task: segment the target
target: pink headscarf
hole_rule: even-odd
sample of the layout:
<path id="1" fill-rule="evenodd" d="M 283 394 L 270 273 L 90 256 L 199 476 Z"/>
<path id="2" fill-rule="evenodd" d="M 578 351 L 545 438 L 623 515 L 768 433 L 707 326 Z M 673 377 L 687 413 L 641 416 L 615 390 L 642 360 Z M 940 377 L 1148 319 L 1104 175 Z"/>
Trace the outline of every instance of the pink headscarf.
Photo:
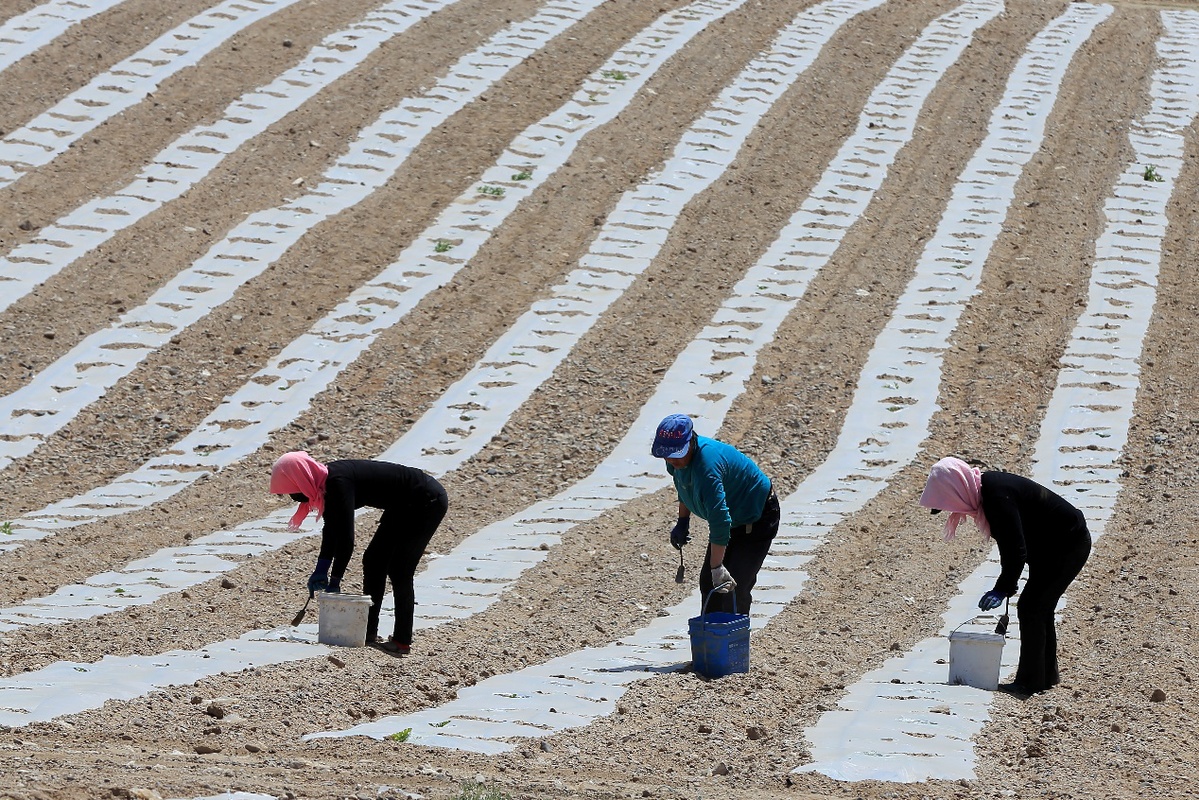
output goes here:
<path id="1" fill-rule="evenodd" d="M 308 497 L 308 502 L 300 504 L 288 525 L 289 530 L 297 530 L 312 510 L 316 510 L 317 520 L 323 515 L 325 503 L 325 486 L 328 473 L 328 468 L 302 451 L 295 451 L 284 454 L 272 466 L 269 491 L 273 494 L 287 494 L 300 493 Z"/>
<path id="2" fill-rule="evenodd" d="M 982 507 L 981 496 L 981 472 L 958 458 L 946 457 L 935 463 L 930 470 L 929 476 L 919 502 L 922 507 L 950 512 L 944 526 L 944 537 L 947 542 L 954 538 L 959 524 L 968 516 L 973 518 L 984 538 L 990 538 L 990 528 Z"/>

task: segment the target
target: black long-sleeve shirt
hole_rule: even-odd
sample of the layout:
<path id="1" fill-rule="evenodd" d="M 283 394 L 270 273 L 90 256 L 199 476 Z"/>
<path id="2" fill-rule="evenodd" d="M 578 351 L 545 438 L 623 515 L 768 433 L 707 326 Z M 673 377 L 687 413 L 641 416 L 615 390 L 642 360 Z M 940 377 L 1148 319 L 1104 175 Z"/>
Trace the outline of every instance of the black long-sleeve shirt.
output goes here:
<path id="1" fill-rule="evenodd" d="M 981 475 L 981 497 L 983 510 L 1000 553 L 1001 571 L 993 589 L 1009 597 L 1015 594 L 1023 567 L 1028 564 L 1030 569 L 1051 568 L 1063 555 L 1077 546 L 1083 538 L 1089 536 L 1084 515 L 1065 499 L 1030 479 L 1004 472 L 988 471 Z"/>
<path id="2" fill-rule="evenodd" d="M 440 494 L 441 486 L 436 480 L 419 469 L 389 462 L 360 459 L 330 461 L 325 487 L 324 523 L 319 557 L 332 559 L 331 576 L 338 581 L 344 574 L 354 550 L 354 518 L 357 508 L 370 507 L 385 511 L 418 504 L 426 504 Z"/>

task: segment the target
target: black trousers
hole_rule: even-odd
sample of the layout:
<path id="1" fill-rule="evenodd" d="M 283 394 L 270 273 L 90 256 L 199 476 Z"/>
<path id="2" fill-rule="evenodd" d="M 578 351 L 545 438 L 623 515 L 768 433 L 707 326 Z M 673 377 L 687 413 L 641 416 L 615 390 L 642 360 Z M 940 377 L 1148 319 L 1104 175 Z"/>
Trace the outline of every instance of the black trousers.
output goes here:
<path id="1" fill-rule="evenodd" d="M 448 510 L 448 498 L 443 487 L 438 486 L 434 489 L 416 496 L 406 503 L 384 510 L 375 533 L 363 553 L 363 593 L 370 596 L 372 601 L 368 614 L 366 637 L 368 643 L 373 642 L 378 634 L 379 618 L 387 580 L 391 580 L 395 609 L 393 637 L 398 643 L 411 644 L 415 603 L 414 576 L 422 556 Z"/>
<path id="2" fill-rule="evenodd" d="M 758 574 L 779 529 L 781 512 L 778 498 L 773 489 L 764 505 L 761 517 L 750 525 L 733 527 L 723 563 L 738 585 L 734 593 L 717 593 L 712 595 L 706 611 L 734 612 L 734 597 L 736 614 L 749 614 L 752 601 L 752 589 L 756 585 Z M 701 606 L 713 588 L 711 573 L 711 548 L 709 544 L 700 576 Z"/>
<path id="3" fill-rule="evenodd" d="M 1020 626 L 1020 655 L 1015 681 L 1031 692 L 1042 691 L 1060 682 L 1057 653 L 1057 639 L 1054 616 L 1057 605 L 1068 586 L 1079 574 L 1089 556 L 1092 544 L 1089 533 L 1085 531 L 1079 541 L 1052 564 L 1029 564 L 1029 577 L 1018 601 L 1017 614 Z"/>

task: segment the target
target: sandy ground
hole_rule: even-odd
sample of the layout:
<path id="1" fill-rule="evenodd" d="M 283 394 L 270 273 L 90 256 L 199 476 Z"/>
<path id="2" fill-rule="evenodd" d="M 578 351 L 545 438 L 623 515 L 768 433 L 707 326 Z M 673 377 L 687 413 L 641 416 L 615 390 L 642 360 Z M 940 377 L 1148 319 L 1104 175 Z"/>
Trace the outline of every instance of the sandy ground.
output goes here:
<path id="1" fill-rule="evenodd" d="M 1022 174 L 1011 209 L 950 351 L 924 456 L 901 472 L 865 510 L 833 531 L 811 564 L 804 594 L 754 638 L 752 671 L 709 683 L 683 670 L 636 683 L 610 718 L 493 757 L 359 738 L 303 743 L 301 734 L 436 705 L 482 679 L 618 637 L 692 589 L 673 583 L 672 497 L 662 491 L 581 526 L 489 611 L 418 637 L 413 657 L 397 660 L 370 649 L 210 678 L 0 734 L 0 794 L 17 798 L 198 797 L 231 790 L 310 798 L 394 796 L 456 797 L 461 781 L 483 780 L 515 798 L 1124 798 L 1196 796 L 1195 740 L 1196 506 L 1199 430 L 1195 196 L 1199 195 L 1199 133 L 1192 125 L 1165 236 L 1159 286 L 1116 511 L 1062 614 L 1063 685 L 1027 700 L 998 694 L 977 745 L 976 780 L 851 784 L 790 771 L 808 760 L 804 731 L 856 680 L 891 654 L 936 633 L 947 597 L 988 551 L 971 530 L 950 544 L 915 502 L 932 459 L 954 453 L 1009 472 L 1026 472 L 1061 353 L 1083 304 L 1106 196 L 1131 155 L 1126 131 L 1144 109 L 1163 7 L 1199 9 L 1199 4 L 1119 3 L 1071 63 L 1040 150 Z M 518 316 L 576 265 L 621 194 L 662 164 L 683 131 L 807 1 L 751 2 L 695 38 L 508 220 L 474 261 L 384 335 L 303 415 L 252 456 L 156 507 L 66 531 L 0 556 L 0 605 L 11 606 L 198 535 L 258 518 L 281 506 L 265 491 L 269 464 L 283 451 L 305 446 L 320 460 L 376 455 L 398 437 Z M 452 510 L 432 546 L 438 552 L 584 477 L 638 416 L 662 373 L 775 236 L 855 127 L 865 99 L 898 56 L 950 2 L 892 0 L 848 23 L 755 130 L 731 170 L 685 209 L 661 254 L 480 455 L 445 477 Z M 107 482 L 158 454 L 429 225 L 524 128 L 559 106 L 619 45 L 681 0 L 610 0 L 427 137 L 381 191 L 315 229 L 227 303 L 156 352 L 41 447 L 5 470 L 0 519 L 10 519 Z M 943 77 L 870 208 L 788 318 L 717 435 L 756 457 L 784 496 L 826 457 L 839 432 L 864 360 L 904 286 L 1026 43 L 1068 4 L 1013 0 Z M 244 216 L 297 195 L 296 179 L 320 174 L 381 111 L 428 85 L 507 22 L 533 13 L 535 0 L 461 0 L 390 41 L 353 72 L 229 157 L 189 192 L 70 265 L 0 314 L 0 391 L 9 393 L 194 261 Z M 9 251 L 92 197 L 117 191 L 173 139 L 297 62 L 313 45 L 373 7 L 367 0 L 300 2 L 241 33 L 54 161 L 0 192 L 0 246 Z M 29 627 L 0 636 L 0 673 L 11 676 L 55 663 L 191 648 L 288 621 L 300 605 L 317 541 L 310 537 L 151 606 L 71 624 Z M 125 0 L 0 73 L 0 131 L 7 133 L 209 3 Z M 225 721 L 207 713 L 218 697 L 237 712 Z M 12 2 L 0 9 L 4 20 L 35 5 Z M 702 552 L 687 549 L 693 576 Z"/>

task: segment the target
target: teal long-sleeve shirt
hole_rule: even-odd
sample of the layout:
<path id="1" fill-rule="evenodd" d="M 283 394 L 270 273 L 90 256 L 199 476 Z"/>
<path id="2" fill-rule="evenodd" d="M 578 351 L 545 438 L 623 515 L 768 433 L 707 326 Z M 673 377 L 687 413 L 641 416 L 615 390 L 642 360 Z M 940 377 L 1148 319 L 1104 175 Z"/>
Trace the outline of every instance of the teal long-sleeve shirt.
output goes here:
<path id="1" fill-rule="evenodd" d="M 717 545 L 728 545 L 732 528 L 752 523 L 759 519 L 771 489 L 771 481 L 752 460 L 731 445 L 707 437 L 697 436 L 694 452 L 688 466 L 677 469 L 667 464 L 667 473 L 672 476 L 679 499 L 691 513 L 707 521 L 709 526 L 709 543 Z"/>

